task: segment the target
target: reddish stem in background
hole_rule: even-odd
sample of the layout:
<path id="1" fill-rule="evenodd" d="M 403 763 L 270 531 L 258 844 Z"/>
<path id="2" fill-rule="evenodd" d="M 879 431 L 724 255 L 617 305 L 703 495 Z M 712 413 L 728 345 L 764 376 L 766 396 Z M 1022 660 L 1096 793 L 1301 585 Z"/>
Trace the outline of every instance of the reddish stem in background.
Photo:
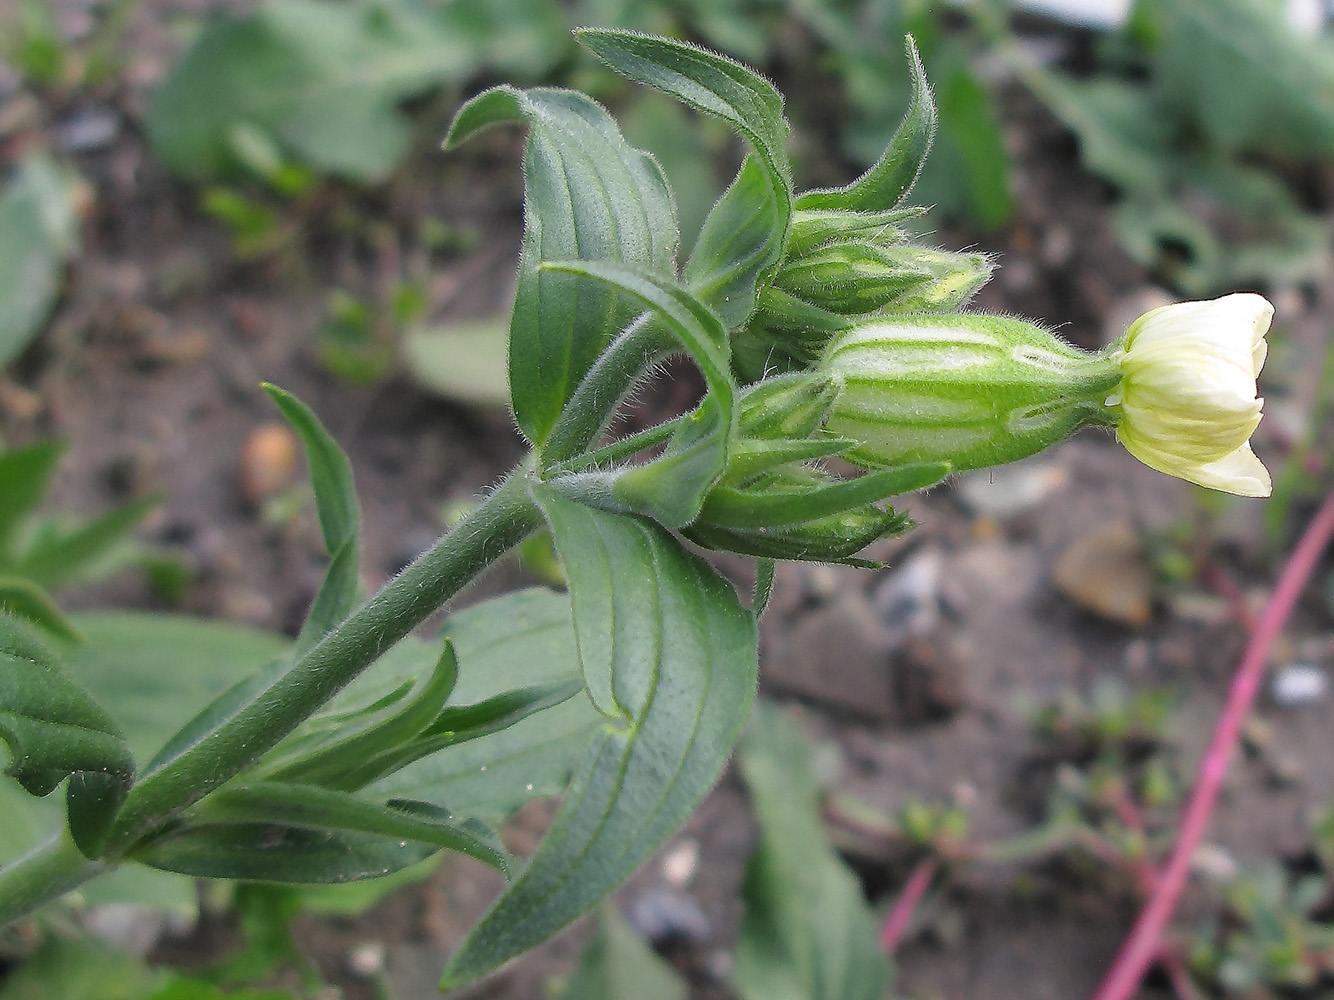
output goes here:
<path id="1" fill-rule="evenodd" d="M 894 952 L 904 935 L 915 911 L 930 886 L 938 867 L 936 859 L 928 858 L 918 863 L 908 879 L 900 896 L 887 916 L 880 935 L 880 945 L 887 955 Z"/>
<path id="2" fill-rule="evenodd" d="M 1259 690 L 1271 646 L 1284 625 L 1334 531 L 1334 492 L 1328 495 L 1291 554 L 1277 584 L 1255 628 L 1234 678 L 1209 749 L 1205 754 L 1171 854 L 1152 897 L 1147 902 L 1110 970 L 1092 1000 L 1130 1000 L 1158 950 L 1160 938 L 1185 884 L 1194 851 L 1205 830 L 1245 718 Z"/>

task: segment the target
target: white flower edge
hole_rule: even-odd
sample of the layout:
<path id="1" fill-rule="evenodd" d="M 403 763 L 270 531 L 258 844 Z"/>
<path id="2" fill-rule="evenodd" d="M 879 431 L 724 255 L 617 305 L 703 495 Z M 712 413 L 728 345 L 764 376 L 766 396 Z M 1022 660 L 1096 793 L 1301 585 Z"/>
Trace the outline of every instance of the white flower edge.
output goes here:
<path id="1" fill-rule="evenodd" d="M 1213 300 L 1172 304 L 1148 312 L 1133 323 L 1114 351 L 1125 377 L 1121 389 L 1106 401 L 1121 410 L 1116 436 L 1133 456 L 1158 471 L 1210 488 L 1247 497 L 1266 497 L 1273 492 L 1269 473 L 1250 447 L 1249 438 L 1261 419 L 1263 401 L 1256 393 L 1256 380 L 1267 354 L 1266 336 L 1275 310 L 1265 298 L 1255 293 L 1234 293 Z"/>

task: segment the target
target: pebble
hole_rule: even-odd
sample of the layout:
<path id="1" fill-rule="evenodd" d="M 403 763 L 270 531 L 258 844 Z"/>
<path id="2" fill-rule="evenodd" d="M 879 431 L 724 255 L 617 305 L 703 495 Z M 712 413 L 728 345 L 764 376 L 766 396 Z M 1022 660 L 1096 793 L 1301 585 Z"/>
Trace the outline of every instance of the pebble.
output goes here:
<path id="1" fill-rule="evenodd" d="M 974 515 L 1003 519 L 1027 512 L 1068 484 L 1070 475 L 1065 468 L 1052 461 L 1023 463 L 965 474 L 955 483 L 955 492 Z"/>
<path id="2" fill-rule="evenodd" d="M 702 944 L 709 939 L 711 932 L 709 921 L 697 902 L 690 896 L 675 890 L 651 889 L 636 897 L 627 908 L 627 919 L 640 935 L 655 946 L 674 943 Z"/>
<path id="3" fill-rule="evenodd" d="M 684 839 L 667 850 L 662 859 L 661 868 L 664 879 L 673 887 L 682 888 L 692 880 L 698 869 L 700 857 L 700 845 L 696 839 Z"/>
<path id="4" fill-rule="evenodd" d="M 1151 618 L 1152 572 L 1142 552 L 1137 531 L 1127 522 L 1114 522 L 1098 528 L 1079 538 L 1059 556 L 1052 572 L 1054 582 L 1061 591 L 1082 608 L 1110 621 L 1134 627 L 1146 626 Z"/>
<path id="5" fill-rule="evenodd" d="M 86 152 L 106 147 L 112 143 L 120 131 L 120 119 L 112 112 L 102 109 L 88 109 L 76 113 L 58 127 L 57 140 L 62 148 L 70 152 Z"/>
<path id="6" fill-rule="evenodd" d="M 1315 664 L 1293 663 L 1274 670 L 1270 679 L 1270 692 L 1274 703 L 1283 708 L 1294 708 L 1307 706 L 1323 700 L 1328 693 L 1328 678 L 1324 670 Z"/>
<path id="7" fill-rule="evenodd" d="M 252 431 L 242 445 L 239 466 L 239 487 L 242 498 L 253 506 L 275 495 L 292 482 L 300 449 L 295 433 L 283 423 L 268 423 Z"/>
<path id="8" fill-rule="evenodd" d="M 357 945 L 348 953 L 347 960 L 348 968 L 353 974 L 365 978 L 376 976 L 384 970 L 386 962 L 387 952 L 385 945 L 378 941 L 366 941 Z"/>
<path id="9" fill-rule="evenodd" d="M 872 606 L 885 625 L 895 631 L 904 631 L 911 635 L 921 634 L 929 631 L 939 622 L 941 580 L 944 558 L 940 548 L 932 546 L 921 549 L 906 558 L 896 569 L 889 571 L 875 587 L 871 599 Z"/>

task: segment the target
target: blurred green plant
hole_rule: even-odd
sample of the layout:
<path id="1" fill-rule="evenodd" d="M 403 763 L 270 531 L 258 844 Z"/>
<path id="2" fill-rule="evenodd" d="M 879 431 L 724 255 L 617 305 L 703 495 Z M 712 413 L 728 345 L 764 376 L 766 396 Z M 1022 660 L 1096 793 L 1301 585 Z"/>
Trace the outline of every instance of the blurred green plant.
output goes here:
<path id="1" fill-rule="evenodd" d="M 33 153 L 21 161 L 13 177 L 0 192 L 0 369 L 12 362 L 40 333 L 60 293 L 65 267 L 78 249 L 78 204 L 83 188 L 76 176 L 43 153 Z"/>
<path id="2" fill-rule="evenodd" d="M 1198 295 L 1249 282 L 1284 288 L 1319 280 L 1329 260 L 1330 222 L 1305 207 L 1299 180 L 1334 155 L 1334 36 L 1299 34 L 1291 27 L 1278 0 L 1138 0 L 1126 27 L 1100 39 L 1098 69 L 1083 79 L 1032 64 L 1008 47 L 1025 83 L 1079 139 L 1084 165 L 1120 190 L 1115 219 L 1117 233 L 1129 254 L 1186 294 Z"/>
<path id="3" fill-rule="evenodd" d="M 65 445 L 55 440 L 24 447 L 0 452 L 0 610 L 29 621 L 60 638 L 78 639 L 78 629 L 57 605 L 51 594 L 66 586 L 98 580 L 131 567 L 144 567 L 153 583 L 169 593 L 178 593 L 184 584 L 185 567 L 164 551 L 129 540 L 128 534 L 160 500 L 151 495 L 120 506 L 90 521 L 38 513 Z"/>

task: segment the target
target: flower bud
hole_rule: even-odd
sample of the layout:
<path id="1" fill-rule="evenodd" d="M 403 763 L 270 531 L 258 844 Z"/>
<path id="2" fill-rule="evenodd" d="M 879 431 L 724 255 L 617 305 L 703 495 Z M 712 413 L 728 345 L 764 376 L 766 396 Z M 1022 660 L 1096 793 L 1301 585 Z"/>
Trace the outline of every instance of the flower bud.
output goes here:
<path id="1" fill-rule="evenodd" d="M 1117 362 L 1125 380 L 1105 402 L 1118 415 L 1117 438 L 1136 458 L 1157 470 L 1207 487 L 1245 496 L 1269 496 L 1273 489 L 1268 472 L 1250 448 L 1249 439 L 1261 419 L 1263 399 L 1257 397 L 1256 380 L 1266 357 L 1266 338 L 1274 308 L 1262 295 L 1238 292 L 1211 301 L 1178 303 L 1152 310 L 1135 321 L 1108 355 Z"/>
<path id="2" fill-rule="evenodd" d="M 831 338 L 819 369 L 842 380 L 843 385 L 825 430 L 857 442 L 843 457 L 870 469 L 941 460 L 959 471 L 1007 463 L 1041 451 L 1085 424 L 1113 424 L 1116 419 L 1104 402 L 1122 380 L 1116 360 L 1081 351 L 1036 325 L 1014 318 L 968 314 L 909 314 L 864 321 Z"/>
<path id="3" fill-rule="evenodd" d="M 870 240 L 854 240 L 823 245 L 785 261 L 774 280 L 775 286 L 800 300 L 841 315 L 858 315 L 872 312 L 931 278 L 930 272 L 916 263 L 911 247 L 884 247 Z"/>

